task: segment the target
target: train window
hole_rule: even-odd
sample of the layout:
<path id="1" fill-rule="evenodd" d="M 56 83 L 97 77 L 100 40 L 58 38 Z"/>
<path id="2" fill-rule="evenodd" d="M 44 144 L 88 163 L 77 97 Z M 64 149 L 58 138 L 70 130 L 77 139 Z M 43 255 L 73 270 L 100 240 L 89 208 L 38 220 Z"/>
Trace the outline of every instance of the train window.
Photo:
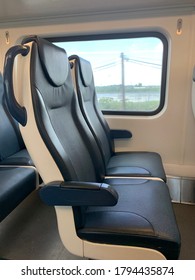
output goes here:
<path id="1" fill-rule="evenodd" d="M 94 79 L 98 100 L 100 107 L 105 114 L 118 114 L 141 115 L 152 115 L 156 114 L 163 108 L 165 99 L 166 77 L 167 60 L 168 46 L 166 38 L 161 33 L 155 32 L 146 32 L 142 33 L 114 34 L 72 37 L 58 38 L 52 38 L 53 43 L 65 49 L 68 55 L 76 54 L 90 61 L 93 69 Z"/>

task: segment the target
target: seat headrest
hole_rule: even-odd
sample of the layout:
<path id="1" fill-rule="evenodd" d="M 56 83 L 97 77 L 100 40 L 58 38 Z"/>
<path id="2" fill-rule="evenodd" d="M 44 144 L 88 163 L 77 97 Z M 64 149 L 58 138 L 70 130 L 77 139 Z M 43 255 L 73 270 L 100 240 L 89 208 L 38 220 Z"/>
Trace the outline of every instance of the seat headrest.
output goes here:
<path id="1" fill-rule="evenodd" d="M 77 59 L 79 59 L 80 67 L 80 73 L 82 80 L 83 84 L 87 87 L 90 86 L 91 82 L 93 78 L 93 73 L 92 68 L 90 62 L 80 57 Z"/>
<path id="2" fill-rule="evenodd" d="M 38 50 L 39 55 L 42 67 L 47 78 L 50 83 L 54 86 L 58 87 L 64 84 L 67 78 L 69 71 L 69 64 L 67 55 L 64 49 L 61 48 L 44 39 L 37 37 L 29 37 L 31 38 L 26 38 L 23 42 L 24 44 L 33 41 L 37 44 Z"/>

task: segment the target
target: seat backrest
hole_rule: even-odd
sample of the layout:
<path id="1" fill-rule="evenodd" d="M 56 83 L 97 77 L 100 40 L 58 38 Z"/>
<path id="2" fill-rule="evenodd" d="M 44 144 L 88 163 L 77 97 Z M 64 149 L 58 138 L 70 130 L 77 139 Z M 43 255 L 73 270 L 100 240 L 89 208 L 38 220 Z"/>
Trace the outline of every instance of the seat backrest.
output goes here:
<path id="1" fill-rule="evenodd" d="M 24 149 L 24 143 L 21 136 L 18 126 L 18 125 L 14 120 L 10 114 L 7 108 L 7 107 L 4 94 L 3 79 L 1 73 L 0 76 L 0 161 L 5 159 L 10 156 L 11 156 L 16 153 L 23 149 Z"/>
<path id="2" fill-rule="evenodd" d="M 21 68 L 16 70 L 23 77 L 17 79 L 17 83 L 24 83 L 20 89 L 16 90 L 17 99 L 21 107 L 25 107 L 27 114 L 27 123 L 21 130 L 24 140 L 41 177 L 45 183 L 56 180 L 60 180 L 69 181 L 73 180 L 77 181 L 101 181 L 105 172 L 102 158 L 95 140 L 84 119 L 78 105 L 70 70 L 70 65 L 65 51 L 64 50 L 41 38 L 33 37 L 24 41 L 26 47 L 30 49 L 27 57 L 18 56 L 19 61 L 15 64 Z M 22 96 L 18 96 L 23 92 Z"/>
<path id="3" fill-rule="evenodd" d="M 92 68 L 90 62 L 76 55 L 69 56 L 69 60 L 71 63 L 72 73 L 75 80 L 75 85 L 80 107 L 83 115 L 95 138 L 101 151 L 106 165 L 110 158 L 113 153 L 113 142 L 111 139 L 110 130 L 108 125 L 98 105 L 97 97 L 95 88 Z"/>

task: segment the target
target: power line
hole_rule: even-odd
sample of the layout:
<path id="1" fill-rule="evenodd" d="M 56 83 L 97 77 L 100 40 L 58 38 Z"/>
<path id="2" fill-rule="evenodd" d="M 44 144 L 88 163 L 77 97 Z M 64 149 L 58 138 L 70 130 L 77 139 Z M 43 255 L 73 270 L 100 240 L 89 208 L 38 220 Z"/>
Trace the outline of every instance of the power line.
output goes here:
<path id="1" fill-rule="evenodd" d="M 94 68 L 95 72 L 96 71 L 102 70 L 114 67 L 115 66 L 120 63 L 118 62 L 112 62 L 107 64 Z"/>
<path id="2" fill-rule="evenodd" d="M 160 64 L 155 63 L 144 61 L 132 59 L 129 59 L 125 61 L 130 62 L 131 62 L 143 65 L 149 65 L 153 67 L 154 68 L 160 68 L 163 66 Z"/>
<path id="3" fill-rule="evenodd" d="M 161 64 L 150 62 L 142 60 L 130 59 L 126 57 L 125 58 L 124 60 L 127 62 L 133 63 L 145 66 L 149 66 L 153 68 L 159 69 L 163 66 Z M 116 62 L 112 62 L 104 65 L 99 66 L 95 68 L 94 67 L 94 71 L 99 71 L 108 69 L 113 67 L 119 64 L 121 62 L 119 61 L 114 61 Z"/>

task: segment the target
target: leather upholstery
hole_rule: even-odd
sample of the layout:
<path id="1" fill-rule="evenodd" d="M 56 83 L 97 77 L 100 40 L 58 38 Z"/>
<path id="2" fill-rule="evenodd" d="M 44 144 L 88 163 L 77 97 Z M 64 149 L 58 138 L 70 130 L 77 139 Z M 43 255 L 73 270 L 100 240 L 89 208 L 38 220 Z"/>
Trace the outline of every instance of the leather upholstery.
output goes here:
<path id="1" fill-rule="evenodd" d="M 55 52 L 53 52 L 53 48 L 55 48 L 55 46 L 52 46 L 52 49 L 49 43 L 44 45 L 44 49 L 43 51 L 42 47 L 40 43 L 39 53 L 40 55 L 40 59 L 42 66 L 44 69 L 48 79 L 54 86 L 61 86 L 65 81 L 67 77 L 66 76 L 67 72 L 68 74 L 67 68 L 65 72 L 64 69 L 64 67 L 68 67 L 68 65 L 66 62 L 64 66 L 63 63 L 64 57 L 64 53 L 62 50 L 60 53 L 58 49 L 58 57 L 55 57 Z M 59 63 L 57 63 L 54 65 L 53 65 L 49 62 L 52 60 L 54 59 L 58 60 Z M 45 51 L 45 48 L 46 49 L 48 50 Z"/>
<path id="2" fill-rule="evenodd" d="M 36 188 L 37 181 L 37 175 L 34 167 L 29 169 L 33 164 L 28 152 L 26 149 L 19 130 L 18 125 L 11 116 L 8 111 L 6 104 L 4 93 L 3 82 L 2 76 L 0 73 L 0 221 L 2 221 L 20 202 Z M 28 166 L 27 168 L 20 166 Z"/>
<path id="3" fill-rule="evenodd" d="M 166 182 L 166 177 L 162 162 L 160 155 L 154 152 L 134 152 L 118 153 L 114 152 L 114 146 L 112 141 L 111 132 L 109 127 L 98 105 L 95 89 L 92 70 L 90 62 L 87 61 L 75 55 L 73 55 L 68 58 L 73 64 L 73 75 L 75 76 L 77 93 L 80 107 L 84 117 L 95 138 L 97 142 L 103 158 L 106 170 L 106 176 L 146 176 L 157 177 L 162 179 Z"/>
<path id="4" fill-rule="evenodd" d="M 43 68 L 43 60 L 39 61 L 39 45 L 43 45 L 43 41 L 37 41 L 37 44 L 34 44 L 32 49 L 33 63 L 31 69 L 31 74 L 33 81 L 32 96 L 37 124 L 39 131 L 52 155 L 54 157 L 65 180 L 93 181 L 102 177 L 104 172 L 103 163 L 95 141 L 87 126 L 85 121 L 80 112 L 74 92 L 68 60 L 64 51 L 64 59 L 57 62 L 61 65 L 60 69 L 64 67 L 63 71 L 65 72 L 66 80 L 64 84 L 60 86 L 54 86 L 50 83 L 48 84 L 46 75 L 44 74 L 46 63 Z M 56 48 L 54 46 L 53 51 L 55 55 L 51 55 L 51 49 L 48 58 L 47 64 L 55 65 Z M 97 165 L 97 169 L 94 168 L 93 161 L 95 161 Z M 89 149 L 93 155 L 93 159 L 87 150 Z M 62 49 L 59 49 L 60 55 L 61 56 Z M 44 49 L 45 53 L 48 49 L 48 48 Z M 46 48 L 48 43 L 46 41 Z"/>
<path id="5" fill-rule="evenodd" d="M 163 182 L 149 181 L 143 180 L 142 183 L 136 184 L 130 184 L 121 186 L 120 180 L 117 185 L 113 185 L 113 187 L 118 194 L 118 203 L 112 207 L 88 207 L 85 218 L 85 224 L 82 229 L 78 229 L 78 234 L 81 238 L 95 242 L 101 242 L 111 244 L 140 246 L 158 249 L 169 259 L 172 258 L 178 258 L 179 249 L 178 245 L 180 241 L 170 200 L 166 198 L 169 197 L 169 193 L 168 189 Z"/>
<path id="6" fill-rule="evenodd" d="M 6 164 L 12 165 L 33 165 L 33 163 L 26 149 L 19 130 L 18 125 L 14 120 L 7 109 L 6 102 L 4 94 L 3 81 L 2 75 L 0 73 L 0 134 L 0 165 L 8 165 Z M 21 163 L 22 160 L 22 164 Z"/>
<path id="7" fill-rule="evenodd" d="M 0 166 L 0 221 L 1 221 L 9 214 L 14 210 L 16 206 L 20 203 L 35 189 L 36 185 L 36 174 L 35 170 L 31 168 L 15 167 L 4 167 Z"/>
<path id="8" fill-rule="evenodd" d="M 30 71 L 31 94 L 33 102 L 33 108 L 36 122 L 39 133 L 48 150 L 59 169 L 64 182 L 52 182 L 42 187 L 40 191 L 41 197 L 45 203 L 56 206 L 60 205 L 60 209 L 65 209 L 64 221 L 69 217 L 74 218 L 73 222 L 77 236 L 96 245 L 97 243 L 117 245 L 132 246 L 150 248 L 162 252 L 166 258 L 178 258 L 180 249 L 180 237 L 173 211 L 167 185 L 163 182 L 146 180 L 113 178 L 109 180 L 104 180 L 105 172 L 102 156 L 96 142 L 80 111 L 73 84 L 66 52 L 42 39 L 34 37 L 32 44 Z M 66 81 L 61 85 L 51 82 L 57 74 L 50 71 L 50 78 L 46 69 L 50 65 L 65 72 Z M 69 235 L 69 226 L 63 230 Z M 73 215 L 69 216 L 69 209 L 73 209 Z M 48 59 L 43 63 L 42 55 Z M 62 51 L 64 55 L 63 60 L 57 58 L 62 56 Z M 71 208 L 63 208 L 63 200 L 65 205 Z M 94 196 L 98 192 L 97 202 Z M 70 248 L 75 244 L 68 244 Z M 105 199 L 101 204 L 101 198 Z M 105 182 L 110 186 L 104 185 Z M 45 54 L 49 51 L 49 55 Z"/>

